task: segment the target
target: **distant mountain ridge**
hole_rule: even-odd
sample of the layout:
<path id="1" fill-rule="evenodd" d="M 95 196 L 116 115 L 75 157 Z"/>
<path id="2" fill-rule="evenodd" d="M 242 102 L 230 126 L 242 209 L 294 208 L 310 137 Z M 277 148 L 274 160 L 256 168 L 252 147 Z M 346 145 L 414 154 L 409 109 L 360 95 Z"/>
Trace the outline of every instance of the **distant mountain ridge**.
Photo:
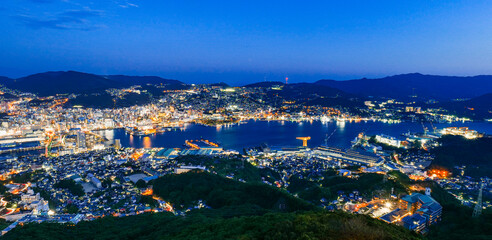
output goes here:
<path id="1" fill-rule="evenodd" d="M 458 115 L 470 117 L 474 119 L 492 119 L 492 93 L 488 93 L 465 101 L 455 101 L 445 102 L 439 105 L 444 108 Z"/>
<path id="2" fill-rule="evenodd" d="M 418 73 L 413 73 L 409 74 L 403 74 L 374 79 L 362 79 L 341 81 L 331 80 L 318 80 L 315 84 L 336 88 L 348 93 L 367 96 L 386 97 L 401 99 L 408 99 L 415 95 L 422 98 L 441 100 L 447 100 L 459 98 L 471 98 L 480 96 L 488 93 L 492 93 L 492 75 L 482 75 L 470 77 L 443 76 L 431 75 L 425 75 Z"/>
<path id="3" fill-rule="evenodd" d="M 252 88 L 259 87 L 269 87 L 278 86 L 282 86 L 285 84 L 279 81 L 266 81 L 264 82 L 259 82 L 245 85 L 242 87 L 248 87 Z"/>
<path id="4" fill-rule="evenodd" d="M 94 74 L 72 71 L 54 71 L 35 74 L 16 79 L 11 79 L 3 77 L 0 77 L 0 83 L 7 87 L 25 92 L 29 92 L 38 94 L 41 96 L 47 96 L 59 94 L 80 94 L 100 92 L 110 88 L 119 88 L 128 87 L 133 85 L 154 84 L 185 85 L 185 84 L 177 80 L 166 79 L 155 76 L 136 76 L 114 75 L 101 76 Z"/>
<path id="5" fill-rule="evenodd" d="M 124 83 L 130 85 L 152 84 L 185 84 L 177 80 L 170 79 L 166 79 L 156 76 L 137 76 L 117 75 L 104 75 L 102 77 L 122 83 Z"/>
<path id="6" fill-rule="evenodd" d="M 38 94 L 42 96 L 46 96 L 58 94 L 83 93 L 98 91 L 102 91 L 109 88 L 122 86 L 115 81 L 109 80 L 93 74 L 84 73 L 72 71 L 59 71 L 57 72 L 48 72 L 35 74 L 13 80 L 5 85 L 10 88 L 16 89 L 25 92 L 29 92 Z"/>
<path id="7" fill-rule="evenodd" d="M 360 79 L 340 81 L 334 80 L 320 80 L 313 83 L 291 84 L 285 84 L 281 82 L 259 82 L 246 85 L 243 87 L 259 87 L 270 88 L 274 86 L 283 86 L 285 90 L 292 94 L 296 92 L 327 92 L 325 88 L 315 89 L 321 86 L 328 88 L 339 90 L 344 93 L 361 97 L 379 97 L 394 98 L 404 100 L 417 100 L 434 99 L 444 102 L 454 99 L 461 99 L 474 98 L 492 92 L 492 75 L 483 75 L 468 77 L 425 75 L 418 73 L 411 73 L 372 79 Z M 104 91 L 109 88 L 120 88 L 132 86 L 149 84 L 158 85 L 165 85 L 170 89 L 181 89 L 189 85 L 177 80 L 163 78 L 156 76 L 99 75 L 73 71 L 55 71 L 35 74 L 16 79 L 5 77 L 0 77 L 0 84 L 10 88 L 22 91 L 35 93 L 44 96 L 67 93 L 84 94 Z M 220 83 L 216 86 L 228 87 L 226 84 Z M 302 88 L 297 90 L 292 88 Z"/>
<path id="8" fill-rule="evenodd" d="M 7 77 L 1 76 L 0 77 L 0 83 L 7 82 L 8 81 L 12 81 L 12 79 Z"/>

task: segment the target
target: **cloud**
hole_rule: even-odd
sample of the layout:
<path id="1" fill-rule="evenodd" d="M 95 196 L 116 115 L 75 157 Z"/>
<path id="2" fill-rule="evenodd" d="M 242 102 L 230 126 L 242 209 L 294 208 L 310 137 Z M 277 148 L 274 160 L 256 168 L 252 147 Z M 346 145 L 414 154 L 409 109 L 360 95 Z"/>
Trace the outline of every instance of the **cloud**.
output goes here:
<path id="1" fill-rule="evenodd" d="M 97 10 L 93 10 L 86 8 L 87 9 L 79 10 L 69 10 L 65 11 L 59 15 L 62 16 L 76 18 L 98 17 L 103 15 L 103 11 Z"/>
<path id="2" fill-rule="evenodd" d="M 94 10 L 86 8 L 81 10 L 67 10 L 63 12 L 50 16 L 41 17 L 29 15 L 18 15 L 14 17 L 25 25 L 31 28 L 36 29 L 48 28 L 52 29 L 75 30 L 81 30 L 86 31 L 98 29 L 102 25 L 95 25 L 90 22 L 87 18 L 99 17 L 102 16 L 103 12 L 99 10 Z M 44 0 L 35 0 L 38 1 L 46 1 Z"/>
<path id="3" fill-rule="evenodd" d="M 128 8 L 132 7 L 136 8 L 140 7 L 137 4 L 131 3 L 127 1 L 123 2 L 120 2 L 118 3 L 121 8 Z"/>
<path id="4" fill-rule="evenodd" d="M 38 3 L 51 3 L 56 1 L 54 0 L 29 0 L 27 1 Z"/>

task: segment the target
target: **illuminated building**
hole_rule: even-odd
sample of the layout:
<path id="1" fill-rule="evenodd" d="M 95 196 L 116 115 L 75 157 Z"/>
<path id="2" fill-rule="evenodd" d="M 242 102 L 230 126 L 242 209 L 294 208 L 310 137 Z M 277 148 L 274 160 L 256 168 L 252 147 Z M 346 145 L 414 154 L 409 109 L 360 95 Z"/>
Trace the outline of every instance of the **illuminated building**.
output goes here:
<path id="1" fill-rule="evenodd" d="M 204 171 L 205 169 L 205 167 L 199 166 L 181 166 L 177 168 L 175 168 L 175 174 L 179 174 L 188 172 L 194 170 L 200 171 Z"/>
<path id="2" fill-rule="evenodd" d="M 382 158 L 376 155 L 358 151 L 353 150 L 349 150 L 345 151 L 341 149 L 329 147 L 324 147 L 322 146 L 315 149 L 315 153 L 319 158 L 329 160 L 338 161 L 349 164 L 357 165 L 374 166 L 381 165 L 384 161 Z"/>
<path id="3" fill-rule="evenodd" d="M 404 217 L 401 221 L 402 221 L 404 227 L 410 230 L 418 232 L 422 232 L 426 227 L 426 218 L 423 216 L 419 214 L 412 214 L 414 215 L 409 215 Z"/>
<path id="4" fill-rule="evenodd" d="M 400 208 L 405 210 L 413 214 L 415 213 L 420 215 L 426 218 L 426 222 L 427 226 L 431 225 L 439 221 L 440 221 L 442 212 L 442 206 L 434 199 L 430 195 L 430 189 L 426 188 L 426 194 L 416 193 L 402 197 L 400 205 Z"/>
<path id="5" fill-rule="evenodd" d="M 471 130 L 467 128 L 469 127 L 449 127 L 441 130 L 441 133 L 444 135 L 459 135 L 464 137 L 468 139 L 472 139 L 476 138 L 483 137 L 483 134 L 478 133 L 476 130 Z"/>
<path id="6" fill-rule="evenodd" d="M 399 140 L 393 137 L 385 135 L 376 135 L 375 138 L 377 142 L 382 143 L 399 148 L 402 147 L 402 142 Z"/>

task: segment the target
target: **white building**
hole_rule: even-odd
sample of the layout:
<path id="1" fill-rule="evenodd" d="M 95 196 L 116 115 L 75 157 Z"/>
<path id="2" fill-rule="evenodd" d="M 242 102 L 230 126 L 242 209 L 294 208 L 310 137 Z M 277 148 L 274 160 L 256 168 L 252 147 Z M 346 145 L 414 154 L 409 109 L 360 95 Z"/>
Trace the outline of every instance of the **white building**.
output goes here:
<path id="1" fill-rule="evenodd" d="M 376 135 L 376 137 L 375 137 L 377 142 L 382 143 L 395 147 L 399 148 L 402 147 L 401 141 L 393 137 L 385 135 Z"/>

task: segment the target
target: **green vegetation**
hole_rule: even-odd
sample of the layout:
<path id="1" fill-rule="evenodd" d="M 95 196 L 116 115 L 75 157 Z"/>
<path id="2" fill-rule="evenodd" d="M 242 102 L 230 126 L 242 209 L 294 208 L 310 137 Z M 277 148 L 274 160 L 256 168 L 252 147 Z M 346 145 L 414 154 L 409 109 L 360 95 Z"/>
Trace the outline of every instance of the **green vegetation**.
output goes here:
<path id="1" fill-rule="evenodd" d="M 123 96 L 117 97 L 113 97 L 107 93 L 94 93 L 88 94 L 78 96 L 74 99 L 69 100 L 68 105 L 73 106 L 80 105 L 85 107 L 96 108 L 104 108 L 123 107 L 127 107 L 135 105 L 142 105 L 150 103 L 151 99 L 149 94 L 144 93 L 140 94 L 134 93 L 127 93 Z"/>
<path id="2" fill-rule="evenodd" d="M 470 140 L 460 136 L 444 135 L 438 141 L 443 145 L 436 148 L 432 151 L 435 155 L 435 159 L 433 163 L 433 167 L 443 167 L 451 170 L 456 166 L 466 165 L 465 175 L 475 177 L 492 176 L 492 166 L 490 162 L 492 158 L 492 138 L 481 138 Z"/>
<path id="3" fill-rule="evenodd" d="M 83 196 L 85 193 L 82 186 L 71 179 L 64 179 L 60 181 L 53 185 L 56 188 L 61 188 L 66 189 L 76 196 Z"/>
<path id="4" fill-rule="evenodd" d="M 410 179 L 402 173 L 393 171 L 389 173 L 389 178 L 385 180 L 384 175 L 378 174 L 360 174 L 358 178 L 350 178 L 339 176 L 334 172 L 327 172 L 324 176 L 323 180 L 315 181 L 305 179 L 301 179 L 295 176 L 289 179 L 290 184 L 287 190 L 292 193 L 296 194 L 301 198 L 317 205 L 323 197 L 327 200 L 333 200 L 337 198 L 339 190 L 346 193 L 358 190 L 362 196 L 370 198 L 376 195 L 384 195 L 389 196 L 393 187 L 394 194 L 407 193 L 407 188 L 410 183 Z"/>
<path id="5" fill-rule="evenodd" d="M 144 181 L 146 180 L 140 179 L 135 183 L 135 185 L 136 187 L 142 189 L 142 188 L 146 188 L 147 186 L 146 182 Z"/>
<path id="6" fill-rule="evenodd" d="M 11 176 L 10 179 L 12 181 L 15 183 L 26 183 L 32 181 L 33 173 L 34 172 L 25 172 L 17 174 Z"/>
<path id="7" fill-rule="evenodd" d="M 294 176 L 289 179 L 289 185 L 287 189 L 290 192 L 295 194 L 299 197 L 314 204 L 319 203 L 322 198 L 330 200 L 336 198 L 336 192 L 334 195 L 330 190 L 332 189 L 320 187 L 318 183 L 305 179 L 301 179 L 296 176 Z"/>
<path id="8" fill-rule="evenodd" d="M 79 209 L 77 206 L 78 205 L 72 204 L 68 204 L 64 210 L 65 213 L 73 214 L 78 213 Z"/>
<path id="9" fill-rule="evenodd" d="M 136 93 L 128 93 L 123 96 L 115 99 L 115 107 L 130 107 L 136 105 L 142 105 L 149 104 L 151 100 L 150 95 L 145 93 L 140 94 Z"/>
<path id="10" fill-rule="evenodd" d="M 301 178 L 294 176 L 290 178 L 288 191 L 299 196 L 297 198 L 283 190 L 261 183 L 264 178 L 277 175 L 257 168 L 238 157 L 232 159 L 193 156 L 177 158 L 178 163 L 205 166 L 216 174 L 198 171 L 166 175 L 153 181 L 154 194 L 173 205 L 176 210 L 186 211 L 185 216 L 175 216 L 169 213 L 148 214 L 119 218 L 107 217 L 89 222 L 82 222 L 74 226 L 49 223 L 20 225 L 3 237 L 7 239 L 422 239 L 423 237 L 396 225 L 391 225 L 364 215 L 355 215 L 339 212 L 328 212 L 304 200 L 318 204 L 322 198 L 329 200 L 336 198 L 339 191 L 350 192 L 358 189 L 362 196 L 370 197 L 377 195 L 385 197 L 393 187 L 395 194 L 405 193 L 410 185 L 415 183 L 404 174 L 396 171 L 389 172 L 387 176 L 376 174 L 358 174 L 358 177 L 350 178 L 338 176 L 335 171 L 328 171 L 320 178 Z M 486 211 L 478 218 L 471 218 L 472 209 L 460 205 L 456 199 L 434 182 L 419 182 L 424 187 L 432 187 L 432 195 L 443 207 L 443 217 L 441 222 L 432 226 L 426 239 L 489 239 L 492 234 L 492 211 Z M 65 188 L 83 194 L 82 187 L 69 178 L 55 184 L 55 187 Z M 157 203 L 152 196 L 138 196 L 137 201 L 156 208 Z M 70 213 L 75 213 L 79 209 L 69 204 L 64 211 Z M 186 210 L 197 205 L 201 200 L 208 208 Z M 122 207 L 125 201 L 119 201 L 110 206 L 114 209 Z M 233 176 L 237 179 L 244 179 L 249 182 L 242 182 L 224 177 Z"/>
<path id="11" fill-rule="evenodd" d="M 15 183 L 22 183 L 35 182 L 41 177 L 44 170 L 39 170 L 35 171 L 28 171 L 15 174 L 10 176 L 10 179 L 3 181 L 5 184 L 10 182 L 11 181 Z"/>
<path id="12" fill-rule="evenodd" d="M 1 218 L 0 219 L 0 229 L 4 229 L 10 225 L 11 223 L 12 222 L 7 222 L 5 219 Z"/>
<path id="13" fill-rule="evenodd" d="M 245 159 L 239 156 L 233 156 L 226 158 L 220 157 L 198 156 L 181 156 L 175 159 L 178 163 L 182 163 L 186 165 L 198 165 L 207 167 L 212 172 L 217 174 L 221 176 L 228 176 L 233 178 L 237 180 L 241 179 L 247 182 L 261 182 L 263 179 L 268 182 L 272 183 L 280 179 L 280 175 L 277 173 L 269 169 L 261 169 L 254 166 Z"/>
<path id="14" fill-rule="evenodd" d="M 7 192 L 8 188 L 4 186 L 4 183 L 0 182 L 0 194 L 5 194 Z"/>
<path id="15" fill-rule="evenodd" d="M 74 99 L 69 100 L 67 104 L 73 106 L 79 105 L 81 106 L 93 108 L 110 108 L 114 107 L 114 103 L 113 99 L 110 94 L 104 93 L 98 93 L 94 94 L 87 94 L 78 96 Z"/>
<path id="16" fill-rule="evenodd" d="M 148 205 L 149 205 L 149 206 L 154 208 L 158 206 L 158 205 L 157 201 L 152 198 L 152 196 L 140 196 L 138 202 L 141 203 Z"/>
<path id="17" fill-rule="evenodd" d="M 417 235 L 401 227 L 384 223 L 366 216 L 358 215 L 353 215 L 337 212 L 332 213 L 322 212 L 308 212 L 304 213 L 271 213 L 261 216 L 251 216 L 228 219 L 207 217 L 199 213 L 190 213 L 186 217 L 176 216 L 167 213 L 155 214 L 145 214 L 136 216 L 120 218 L 107 217 L 90 222 L 82 222 L 74 226 L 45 223 L 41 224 L 29 224 L 18 227 L 5 235 L 3 239 L 348 239 L 382 240 L 387 239 L 421 239 Z"/>
<path id="18" fill-rule="evenodd" d="M 265 184 L 240 182 L 213 174 L 202 172 L 190 172 L 177 175 L 167 175 L 155 180 L 153 187 L 155 194 L 165 200 L 175 204 L 175 208 L 182 209 L 192 206 L 200 199 L 211 208 L 195 209 L 187 212 L 186 216 L 175 216 L 169 213 L 148 214 L 119 218 L 107 217 L 89 222 L 82 222 L 74 226 L 49 223 L 38 224 L 34 223 L 19 226 L 4 236 L 5 239 L 421 239 L 418 235 L 398 226 L 385 223 L 367 216 L 355 215 L 339 212 L 327 212 L 303 201 L 283 191 Z M 138 201 L 147 203 L 151 206 L 155 201 L 149 196 L 141 196 Z"/>
<path id="19" fill-rule="evenodd" d="M 316 208 L 302 200 L 296 198 L 285 192 L 265 184 L 251 183 L 244 183 L 221 177 L 213 174 L 201 172 L 200 173 L 189 172 L 177 175 L 167 175 L 155 180 L 153 187 L 154 194 L 173 204 L 175 209 L 186 209 L 195 206 L 200 199 L 207 205 L 213 209 L 229 208 L 231 216 L 235 215 L 233 209 L 251 210 L 251 214 L 256 213 L 258 209 L 268 211 L 286 211 L 311 210 Z"/>

